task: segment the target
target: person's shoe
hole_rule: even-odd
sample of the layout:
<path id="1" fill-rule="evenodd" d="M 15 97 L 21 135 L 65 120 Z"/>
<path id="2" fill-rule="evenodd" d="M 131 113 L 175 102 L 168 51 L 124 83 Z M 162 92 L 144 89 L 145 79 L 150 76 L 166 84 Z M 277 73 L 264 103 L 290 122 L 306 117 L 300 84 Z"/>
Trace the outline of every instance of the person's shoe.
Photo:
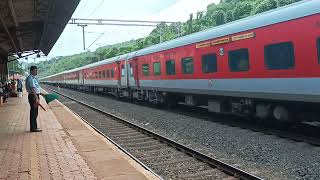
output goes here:
<path id="1" fill-rule="evenodd" d="M 38 128 L 39 129 L 33 130 L 30 131 L 32 132 L 41 132 L 42 130 Z"/>

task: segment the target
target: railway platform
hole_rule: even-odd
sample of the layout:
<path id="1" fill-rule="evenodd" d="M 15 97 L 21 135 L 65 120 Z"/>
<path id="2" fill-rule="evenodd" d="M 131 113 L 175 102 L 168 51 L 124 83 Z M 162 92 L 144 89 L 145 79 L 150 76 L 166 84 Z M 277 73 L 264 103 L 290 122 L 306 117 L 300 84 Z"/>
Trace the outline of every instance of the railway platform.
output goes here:
<path id="1" fill-rule="evenodd" d="M 58 101 L 53 101 L 48 106 L 41 97 L 41 103 L 45 105 L 46 111 L 39 107 L 38 126 L 43 132 L 29 132 L 29 106 L 26 93 L 22 98 L 9 98 L 7 103 L 0 107 L 0 179 L 84 179 L 96 179 L 129 180 L 159 179 L 141 166 L 98 133 Z"/>

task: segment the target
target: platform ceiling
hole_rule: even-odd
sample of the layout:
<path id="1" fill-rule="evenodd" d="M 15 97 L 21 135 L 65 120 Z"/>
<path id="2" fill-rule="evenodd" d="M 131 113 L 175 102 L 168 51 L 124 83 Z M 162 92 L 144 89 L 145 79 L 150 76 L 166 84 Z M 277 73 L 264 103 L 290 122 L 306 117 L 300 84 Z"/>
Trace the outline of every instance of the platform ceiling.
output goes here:
<path id="1" fill-rule="evenodd" d="M 6 57 L 15 54 L 19 54 L 24 52 L 41 50 L 43 53 L 48 54 L 63 31 L 65 27 L 79 3 L 81 0 L 0 0 L 0 57 Z"/>

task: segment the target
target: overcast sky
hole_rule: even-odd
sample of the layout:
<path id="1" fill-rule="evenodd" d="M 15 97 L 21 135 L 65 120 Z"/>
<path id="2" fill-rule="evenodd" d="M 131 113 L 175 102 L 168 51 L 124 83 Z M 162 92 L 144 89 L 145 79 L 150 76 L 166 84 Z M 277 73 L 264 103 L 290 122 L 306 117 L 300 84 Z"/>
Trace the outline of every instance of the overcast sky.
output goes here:
<path id="1" fill-rule="evenodd" d="M 114 19 L 137 20 L 175 21 L 185 22 L 189 17 L 189 13 L 196 13 L 197 11 L 206 10 L 207 5 L 211 3 L 217 3 L 221 0 L 81 0 L 75 12 L 72 17 L 75 18 Z M 99 47 L 138 38 L 147 36 L 154 27 L 138 27 L 116 26 L 98 26 L 90 25 L 85 28 L 86 34 L 86 47 L 90 46 L 89 50 L 92 51 Z M 82 28 L 75 25 L 67 25 L 62 34 L 51 51 L 47 59 L 57 56 L 65 56 L 84 52 L 82 42 Z M 100 36 L 101 36 L 94 44 L 93 42 Z"/>

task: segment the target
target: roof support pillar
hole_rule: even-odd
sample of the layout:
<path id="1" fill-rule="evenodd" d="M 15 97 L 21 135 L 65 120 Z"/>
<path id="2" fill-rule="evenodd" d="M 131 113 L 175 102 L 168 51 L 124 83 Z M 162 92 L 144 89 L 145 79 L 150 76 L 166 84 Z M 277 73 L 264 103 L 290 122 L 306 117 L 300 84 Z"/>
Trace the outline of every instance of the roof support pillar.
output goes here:
<path id="1" fill-rule="evenodd" d="M 7 63 L 8 61 L 8 57 L 2 56 L 0 56 L 0 81 L 6 81 L 8 78 L 8 68 Z"/>

